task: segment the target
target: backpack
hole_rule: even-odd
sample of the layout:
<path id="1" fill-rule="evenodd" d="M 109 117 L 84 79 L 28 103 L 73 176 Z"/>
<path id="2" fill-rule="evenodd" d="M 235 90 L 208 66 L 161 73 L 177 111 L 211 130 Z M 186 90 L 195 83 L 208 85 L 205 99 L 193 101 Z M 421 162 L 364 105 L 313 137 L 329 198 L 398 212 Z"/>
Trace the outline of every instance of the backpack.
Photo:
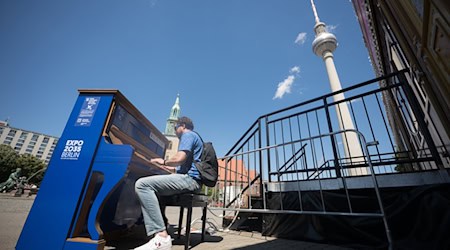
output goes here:
<path id="1" fill-rule="evenodd" d="M 201 154 L 200 161 L 194 163 L 200 173 L 201 177 L 201 182 L 205 185 L 209 187 L 214 187 L 218 179 L 218 164 L 215 150 L 211 142 L 203 142 L 202 138 L 203 146 L 203 150 Z M 201 138 L 199 134 L 200 140 Z"/>

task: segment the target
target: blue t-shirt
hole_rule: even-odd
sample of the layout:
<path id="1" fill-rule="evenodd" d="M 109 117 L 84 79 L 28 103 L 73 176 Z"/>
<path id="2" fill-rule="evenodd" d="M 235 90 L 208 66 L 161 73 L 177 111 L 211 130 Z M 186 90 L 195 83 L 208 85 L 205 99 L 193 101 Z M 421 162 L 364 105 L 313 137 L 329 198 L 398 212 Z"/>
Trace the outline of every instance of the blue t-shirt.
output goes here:
<path id="1" fill-rule="evenodd" d="M 187 157 L 186 161 L 182 165 L 177 167 L 177 173 L 183 174 L 187 174 L 196 180 L 201 180 L 199 171 L 197 169 L 194 163 L 200 161 L 201 154 L 203 150 L 203 144 L 201 139 L 196 132 L 188 131 L 190 132 L 183 133 L 181 136 L 178 148 L 178 151 L 183 151 L 186 153 Z"/>

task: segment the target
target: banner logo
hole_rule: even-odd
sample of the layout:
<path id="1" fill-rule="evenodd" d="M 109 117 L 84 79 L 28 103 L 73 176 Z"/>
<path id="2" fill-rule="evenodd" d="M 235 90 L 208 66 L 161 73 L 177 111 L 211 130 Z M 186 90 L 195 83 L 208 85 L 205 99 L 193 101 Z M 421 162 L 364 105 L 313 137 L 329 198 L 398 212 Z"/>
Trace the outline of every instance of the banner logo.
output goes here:
<path id="1" fill-rule="evenodd" d="M 76 120 L 75 126 L 82 126 L 89 127 L 91 124 L 95 114 L 97 108 L 100 101 L 100 97 L 86 97 L 83 103 L 79 114 Z"/>
<path id="2" fill-rule="evenodd" d="M 82 140 L 67 140 L 63 151 L 61 155 L 60 159 L 65 160 L 78 160 L 79 157 L 81 152 L 84 141 Z"/>

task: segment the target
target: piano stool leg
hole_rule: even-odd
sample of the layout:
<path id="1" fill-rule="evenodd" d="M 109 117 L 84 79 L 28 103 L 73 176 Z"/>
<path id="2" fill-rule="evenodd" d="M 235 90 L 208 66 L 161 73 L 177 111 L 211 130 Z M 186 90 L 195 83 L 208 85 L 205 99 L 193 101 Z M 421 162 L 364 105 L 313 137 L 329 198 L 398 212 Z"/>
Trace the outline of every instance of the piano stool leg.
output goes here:
<path id="1" fill-rule="evenodd" d="M 206 229 L 205 231 L 207 216 L 206 217 L 207 213 L 207 207 L 205 206 L 204 208 L 203 206 L 202 222 L 202 231 L 201 242 L 205 241 L 204 240 L 205 234 Z"/>
<path id="2" fill-rule="evenodd" d="M 179 220 L 178 227 L 178 234 L 177 238 L 179 239 L 181 236 L 182 224 L 184 211 L 184 207 L 180 206 Z"/>
<path id="3" fill-rule="evenodd" d="M 185 250 L 188 250 L 189 248 L 190 243 L 191 225 L 192 210 L 192 206 L 189 206 L 188 209 L 187 219 L 186 226 L 186 235 Z"/>

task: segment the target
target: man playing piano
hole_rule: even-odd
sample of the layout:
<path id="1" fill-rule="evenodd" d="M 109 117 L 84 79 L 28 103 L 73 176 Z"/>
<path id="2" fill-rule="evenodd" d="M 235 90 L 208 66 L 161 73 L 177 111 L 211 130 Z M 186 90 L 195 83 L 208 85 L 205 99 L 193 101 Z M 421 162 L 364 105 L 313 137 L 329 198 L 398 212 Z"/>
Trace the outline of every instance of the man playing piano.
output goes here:
<path id="1" fill-rule="evenodd" d="M 182 193 L 192 192 L 196 192 L 200 190 L 202 185 L 200 178 L 200 174 L 194 164 L 194 162 L 199 162 L 203 148 L 203 144 L 201 139 L 197 133 L 193 132 L 194 126 L 192 120 L 187 117 L 180 117 L 175 127 L 175 132 L 179 139 L 178 152 L 171 158 L 167 160 L 160 158 L 151 159 L 151 163 L 174 173 L 169 175 L 157 175 L 145 177 L 138 179 L 135 184 L 135 191 L 140 200 L 146 231 L 148 236 L 155 235 L 149 242 L 137 248 L 137 250 L 164 249 L 171 249 L 172 245 L 170 236 L 167 231 L 166 225 L 167 221 L 161 211 L 158 196 L 169 196 Z"/>

